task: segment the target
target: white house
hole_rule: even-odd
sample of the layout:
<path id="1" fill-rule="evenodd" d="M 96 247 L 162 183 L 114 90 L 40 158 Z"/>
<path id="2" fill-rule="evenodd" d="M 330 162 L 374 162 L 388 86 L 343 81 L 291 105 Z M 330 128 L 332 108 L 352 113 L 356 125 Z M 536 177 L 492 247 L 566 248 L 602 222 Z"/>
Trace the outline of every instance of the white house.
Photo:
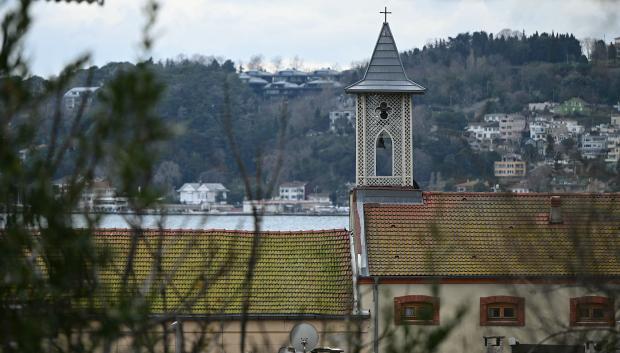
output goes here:
<path id="1" fill-rule="evenodd" d="M 607 156 L 605 160 L 608 163 L 617 163 L 620 159 L 620 135 L 615 134 L 607 136 Z"/>
<path id="2" fill-rule="evenodd" d="M 529 124 L 530 136 L 530 138 L 535 141 L 544 140 L 546 140 L 546 137 L 548 133 L 549 124 L 547 122 L 543 121 L 534 121 Z"/>
<path id="3" fill-rule="evenodd" d="M 538 102 L 536 103 L 529 103 L 528 106 L 528 110 L 533 111 L 549 111 L 558 106 L 558 103 L 552 102 Z"/>
<path id="4" fill-rule="evenodd" d="M 582 134 L 585 132 L 585 126 L 581 125 L 574 120 L 561 120 L 560 122 L 564 124 L 570 133 L 574 136 Z"/>
<path id="5" fill-rule="evenodd" d="M 85 104 L 89 104 L 92 100 L 92 97 L 94 94 L 100 87 L 75 87 L 67 91 L 63 96 L 63 100 L 65 108 L 69 110 L 73 110 L 79 108 L 85 98 L 86 100 Z"/>
<path id="6" fill-rule="evenodd" d="M 306 200 L 306 187 L 307 183 L 303 182 L 298 182 L 289 182 L 281 184 L 279 188 L 279 200 Z"/>
<path id="7" fill-rule="evenodd" d="M 227 189 L 220 183 L 184 183 L 177 191 L 179 194 L 179 202 L 185 204 L 193 204 L 197 205 L 202 204 L 218 204 L 226 203 L 228 189 Z"/>
<path id="8" fill-rule="evenodd" d="M 588 134 L 586 134 L 581 137 L 581 144 L 579 148 L 581 153 L 584 158 L 589 159 L 594 159 L 600 156 L 606 155 L 607 149 L 607 136 L 603 136 Z"/>
<path id="9" fill-rule="evenodd" d="M 509 114 L 501 113 L 493 113 L 489 114 L 485 114 L 484 119 L 485 122 L 500 122 L 500 120 L 507 117 L 508 115 Z"/>
<path id="10" fill-rule="evenodd" d="M 355 114 L 353 109 L 341 109 L 329 112 L 330 126 L 329 130 L 332 132 L 337 132 L 344 127 L 349 126 L 353 128 L 355 121 Z"/>
<path id="11" fill-rule="evenodd" d="M 495 122 L 489 122 L 487 123 L 470 123 L 467 127 L 467 131 L 470 132 L 472 137 L 479 141 L 492 140 L 500 137 L 499 123 Z"/>

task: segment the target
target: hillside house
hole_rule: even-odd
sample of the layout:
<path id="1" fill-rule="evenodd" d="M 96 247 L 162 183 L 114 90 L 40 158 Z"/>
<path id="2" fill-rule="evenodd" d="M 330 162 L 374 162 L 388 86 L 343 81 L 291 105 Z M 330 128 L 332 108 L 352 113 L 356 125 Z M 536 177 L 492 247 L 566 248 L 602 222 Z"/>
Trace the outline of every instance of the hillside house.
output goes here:
<path id="1" fill-rule="evenodd" d="M 295 69 L 284 69 L 286 70 L 281 70 L 275 73 L 274 76 L 273 82 L 286 82 L 293 83 L 299 85 L 307 82 L 310 76 L 307 72 L 302 71 Z"/>
<path id="2" fill-rule="evenodd" d="M 343 134 L 348 130 L 354 128 L 355 122 L 355 114 L 353 109 L 340 109 L 329 112 L 330 125 L 329 130 L 330 132 Z"/>
<path id="3" fill-rule="evenodd" d="M 72 88 L 66 92 L 63 96 L 63 103 L 66 110 L 72 111 L 80 108 L 83 103 L 87 107 L 91 104 L 95 93 L 100 87 L 96 86 L 97 87 L 76 87 Z"/>
<path id="4" fill-rule="evenodd" d="M 480 142 L 487 141 L 491 141 L 501 136 L 498 122 L 486 122 L 484 123 L 469 123 L 466 129 L 470 134 L 470 136 L 474 138 Z"/>
<path id="5" fill-rule="evenodd" d="M 607 163 L 613 164 L 617 164 L 620 159 L 620 134 L 607 135 L 607 155 L 605 161 Z"/>
<path id="6" fill-rule="evenodd" d="M 558 106 L 558 103 L 552 102 L 538 102 L 536 103 L 529 103 L 528 106 L 528 110 L 532 112 L 548 112 Z"/>
<path id="7" fill-rule="evenodd" d="M 309 73 L 309 76 L 311 80 L 322 80 L 337 81 L 339 80 L 341 76 L 341 72 L 330 68 L 322 68 L 313 71 Z"/>
<path id="8" fill-rule="evenodd" d="M 502 113 L 488 113 L 490 114 L 485 114 L 483 118 L 484 122 L 488 122 L 487 123 L 491 122 L 495 122 L 499 123 L 502 119 L 507 118 L 508 114 Z"/>
<path id="9" fill-rule="evenodd" d="M 481 182 L 481 181 L 477 179 L 475 180 L 468 180 L 462 183 L 456 184 L 455 186 L 456 192 L 472 192 L 476 191 L 475 189 Z M 486 187 L 486 185 L 482 184 L 483 185 Z"/>
<path id="10" fill-rule="evenodd" d="M 522 160 L 520 155 L 516 154 L 509 154 L 502 157 L 501 161 L 494 161 L 494 175 L 497 177 L 503 178 L 512 177 L 510 178 L 519 177 L 525 177 L 527 168 L 526 167 L 526 162 Z"/>
<path id="11" fill-rule="evenodd" d="M 517 142 L 521 140 L 523 132 L 526 131 L 526 120 L 524 116 L 517 114 L 510 114 L 501 118 L 499 122 L 500 136 L 504 141 Z"/>
<path id="12" fill-rule="evenodd" d="M 586 102 L 582 99 L 577 97 L 573 97 L 560 104 L 558 107 L 553 108 L 552 112 L 557 114 L 566 115 L 582 114 L 587 112 L 588 106 Z"/>
<path id="13" fill-rule="evenodd" d="M 530 138 L 535 141 L 546 141 L 548 133 L 549 125 L 549 123 L 545 121 L 534 121 L 529 124 L 530 136 Z"/>
<path id="14" fill-rule="evenodd" d="M 599 157 L 605 156 L 607 153 L 607 136 L 601 136 L 588 133 L 583 135 L 580 140 L 579 150 L 583 157 L 587 159 L 595 159 Z"/>

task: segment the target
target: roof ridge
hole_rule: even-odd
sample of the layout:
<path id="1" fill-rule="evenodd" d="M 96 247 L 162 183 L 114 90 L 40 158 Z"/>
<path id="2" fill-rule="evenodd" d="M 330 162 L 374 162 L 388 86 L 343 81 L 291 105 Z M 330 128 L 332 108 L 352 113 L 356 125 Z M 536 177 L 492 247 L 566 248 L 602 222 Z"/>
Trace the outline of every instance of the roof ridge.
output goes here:
<path id="1" fill-rule="evenodd" d="M 620 192 L 609 192 L 605 193 L 585 192 L 534 192 L 522 193 L 500 192 L 465 192 L 447 191 L 449 192 L 441 191 L 422 191 L 423 196 L 490 196 L 503 197 L 507 196 L 523 198 L 532 197 L 539 197 L 543 196 L 547 197 L 556 196 L 579 197 L 602 197 L 611 198 L 620 197 Z"/>
<path id="2" fill-rule="evenodd" d="M 212 234 L 223 233 L 245 235 L 253 235 L 256 231 L 251 230 L 211 229 L 195 229 L 173 228 L 141 228 L 139 232 L 146 233 L 163 233 L 165 236 L 167 232 L 176 234 L 181 233 L 204 234 Z M 321 234 L 344 233 L 348 234 L 350 232 L 345 228 L 334 228 L 332 229 L 306 230 L 265 230 L 259 231 L 259 234 L 264 235 L 290 235 L 313 234 Z M 125 233 L 130 233 L 134 230 L 130 228 L 96 228 L 92 230 L 95 234 L 100 233 L 100 234 L 120 232 Z M 87 228 L 76 228 L 76 230 L 87 230 Z"/>

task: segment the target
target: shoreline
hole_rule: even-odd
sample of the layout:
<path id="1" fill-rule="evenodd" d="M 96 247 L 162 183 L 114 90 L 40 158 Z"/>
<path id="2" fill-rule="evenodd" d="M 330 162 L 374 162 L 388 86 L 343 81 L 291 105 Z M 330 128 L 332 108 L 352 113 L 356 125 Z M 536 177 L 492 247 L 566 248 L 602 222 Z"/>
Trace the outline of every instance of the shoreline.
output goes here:
<path id="1" fill-rule="evenodd" d="M 233 212 L 221 212 L 223 213 L 215 212 L 159 212 L 153 211 L 140 214 L 146 216 L 247 216 L 252 217 L 253 213 Z M 266 213 L 260 216 L 264 217 L 267 216 L 308 217 L 336 217 L 349 216 L 349 212 L 345 213 L 324 213 L 326 214 L 318 213 Z M 134 212 L 88 212 L 72 211 L 71 215 L 138 215 Z"/>

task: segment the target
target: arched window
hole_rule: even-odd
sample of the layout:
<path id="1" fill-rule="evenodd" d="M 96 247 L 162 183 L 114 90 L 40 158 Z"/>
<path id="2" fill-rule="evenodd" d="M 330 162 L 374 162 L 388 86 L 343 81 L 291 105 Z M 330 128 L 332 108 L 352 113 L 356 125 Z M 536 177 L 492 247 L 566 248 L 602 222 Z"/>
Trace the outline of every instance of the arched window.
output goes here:
<path id="1" fill-rule="evenodd" d="M 480 326 L 525 326 L 525 301 L 523 297 L 507 296 L 492 296 L 488 297 L 480 297 Z"/>
<path id="2" fill-rule="evenodd" d="M 613 298 L 609 298 L 601 296 L 584 296 L 584 297 L 570 298 L 570 326 L 614 326 L 615 322 L 614 303 Z"/>
<path id="3" fill-rule="evenodd" d="M 406 295 L 408 296 L 394 297 L 394 311 L 395 323 L 398 325 L 439 325 L 439 298 L 425 295 Z"/>
<path id="4" fill-rule="evenodd" d="M 382 131 L 378 136 L 376 142 L 376 151 L 375 158 L 376 176 L 393 176 L 393 145 L 391 136 L 386 131 Z"/>

